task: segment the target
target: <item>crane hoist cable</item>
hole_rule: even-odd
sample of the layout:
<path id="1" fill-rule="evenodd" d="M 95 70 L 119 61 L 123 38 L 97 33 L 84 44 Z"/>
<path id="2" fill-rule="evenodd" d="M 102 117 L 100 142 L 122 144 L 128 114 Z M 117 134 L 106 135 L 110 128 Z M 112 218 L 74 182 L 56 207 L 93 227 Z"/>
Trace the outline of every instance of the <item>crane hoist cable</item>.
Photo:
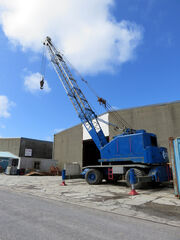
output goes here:
<path id="1" fill-rule="evenodd" d="M 117 130 L 124 131 L 127 129 L 132 129 L 132 128 L 120 115 L 108 102 L 97 94 L 97 93 L 91 86 L 88 82 L 89 81 L 85 80 L 79 72 L 72 64 L 65 55 L 64 55 L 61 50 L 61 55 L 68 64 L 80 78 L 82 82 L 84 82 L 89 89 L 97 99 L 98 103 L 104 107 L 107 112 L 111 112 L 111 115 L 115 122 L 116 123 L 109 123 L 105 121 L 104 122 L 105 123 L 109 125 L 116 134 L 116 132 Z M 43 89 L 44 83 L 45 74 L 46 68 L 46 49 L 44 45 L 43 47 L 42 57 L 41 68 L 42 78 L 40 82 L 40 89 Z M 102 123 L 103 121 L 103 120 L 99 118 L 99 119 Z"/>
<path id="2" fill-rule="evenodd" d="M 87 80 L 85 80 L 79 72 L 71 63 L 66 56 L 63 55 L 63 57 L 66 61 L 71 67 L 79 77 L 80 78 L 82 82 L 84 82 L 93 94 L 98 98 L 98 94 L 97 93 L 90 85 Z"/>
<path id="3" fill-rule="evenodd" d="M 117 125 L 113 124 L 108 124 L 111 128 L 112 126 L 115 131 L 119 130 L 132 129 L 132 128 L 118 113 L 108 102 L 97 94 L 97 93 L 91 86 L 88 82 L 88 81 L 83 78 L 82 76 L 77 70 L 70 62 L 67 58 L 68 57 L 63 56 L 71 67 L 85 84 L 86 84 L 89 89 L 95 96 L 100 105 L 101 105 L 107 110 L 105 111 L 111 112 L 111 114 L 113 118 L 116 122 Z"/>
<path id="4" fill-rule="evenodd" d="M 101 106 L 102 105 L 109 113 L 110 111 L 113 118 L 116 122 L 117 125 L 115 129 L 117 131 L 118 129 L 121 130 L 125 131 L 125 129 L 132 129 L 132 128 L 120 115 L 108 102 L 97 94 L 97 93 L 91 86 L 88 82 L 88 81 L 84 79 L 74 66 L 70 63 L 68 59 L 65 57 L 66 60 L 72 68 L 73 68 L 77 75 L 79 75 L 80 79 L 84 82 L 92 93 L 96 96 L 97 100 Z M 113 124 L 109 126 L 112 126 L 116 124 Z"/>
<path id="5" fill-rule="evenodd" d="M 42 51 L 41 68 L 41 71 L 40 69 L 41 74 L 40 89 L 43 89 L 44 84 L 44 80 L 46 71 L 46 49 L 44 45 Z"/>
<path id="6" fill-rule="evenodd" d="M 60 53 L 59 51 L 59 56 L 62 56 L 65 61 L 71 68 L 80 79 L 82 82 L 86 83 L 88 87 L 91 91 L 92 93 L 93 91 L 93 94 L 97 96 L 97 95 L 93 89 L 94 88 L 91 88 L 87 81 L 86 81 L 78 71 L 70 62 L 66 56 L 62 53 L 62 49 Z M 44 44 L 42 53 L 41 68 L 41 74 L 40 89 L 43 89 L 44 85 L 45 74 L 46 66 L 46 48 Z M 95 110 L 93 106 L 91 106 L 94 112 L 97 112 L 97 110 Z M 98 115 L 100 115 L 99 113 Z"/>

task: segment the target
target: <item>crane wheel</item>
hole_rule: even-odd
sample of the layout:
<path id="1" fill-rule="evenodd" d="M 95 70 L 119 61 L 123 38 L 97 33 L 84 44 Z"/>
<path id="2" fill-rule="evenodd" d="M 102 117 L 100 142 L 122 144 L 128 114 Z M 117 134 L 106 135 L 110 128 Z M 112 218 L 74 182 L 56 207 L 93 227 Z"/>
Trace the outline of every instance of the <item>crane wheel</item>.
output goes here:
<path id="1" fill-rule="evenodd" d="M 145 172 L 144 171 L 140 169 L 134 168 L 134 170 L 136 177 L 140 177 L 145 175 Z M 130 175 L 130 169 L 128 169 L 125 175 L 125 178 L 127 186 L 130 187 L 131 186 L 129 177 Z M 138 189 L 143 187 L 145 185 L 141 182 L 137 182 L 139 181 L 136 179 L 137 181 L 135 185 L 134 183 L 135 188 Z"/>
<path id="2" fill-rule="evenodd" d="M 91 185 L 95 185 L 99 184 L 102 180 L 102 175 L 100 171 L 96 169 L 90 169 L 86 172 L 85 176 L 86 182 Z"/>

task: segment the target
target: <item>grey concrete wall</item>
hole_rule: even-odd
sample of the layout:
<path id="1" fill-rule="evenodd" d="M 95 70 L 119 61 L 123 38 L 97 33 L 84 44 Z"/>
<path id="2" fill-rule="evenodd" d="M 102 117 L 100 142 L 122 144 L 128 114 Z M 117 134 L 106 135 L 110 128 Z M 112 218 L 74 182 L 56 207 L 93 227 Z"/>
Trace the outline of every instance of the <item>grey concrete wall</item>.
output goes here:
<path id="1" fill-rule="evenodd" d="M 54 151 L 53 158 L 58 161 L 58 167 L 62 170 L 64 166 L 64 163 L 71 163 L 76 162 L 80 164 L 80 167 L 82 167 L 82 143 L 83 133 L 81 124 L 54 135 Z"/>
<path id="2" fill-rule="evenodd" d="M 68 177 L 73 176 L 79 176 L 80 174 L 80 165 L 78 164 L 69 163 L 65 163 L 64 166 L 64 167 L 66 170 L 66 176 L 70 176 Z"/>
<path id="3" fill-rule="evenodd" d="M 20 143 L 21 139 L 19 138 L 0 138 L 0 151 L 6 151 L 11 153 L 17 156 L 19 156 L 20 148 Z"/>
<path id="4" fill-rule="evenodd" d="M 21 159 L 20 157 L 20 168 L 25 168 L 27 171 L 27 169 L 32 170 L 34 169 L 34 162 L 40 162 L 40 171 L 47 172 L 49 172 L 51 166 L 55 166 L 56 168 L 57 164 L 57 161 L 50 159 L 33 158 L 22 157 Z"/>
<path id="5" fill-rule="evenodd" d="M 25 149 L 32 149 L 32 157 L 35 158 L 51 159 L 52 157 L 52 153 L 53 143 L 48 141 L 34 140 L 36 139 L 21 138 L 20 153 L 19 157 L 25 157 Z"/>
<path id="6" fill-rule="evenodd" d="M 135 129 L 144 129 L 148 131 L 156 134 L 158 138 L 158 142 L 159 146 L 167 147 L 168 149 L 168 138 L 172 136 L 175 137 L 180 136 L 180 102 L 176 102 L 172 103 L 169 103 L 165 104 L 148 106 L 142 107 L 123 110 L 119 110 L 118 113 Z M 113 114 L 109 113 L 109 121 L 113 123 L 113 117 L 112 119 Z M 110 139 L 112 139 L 113 135 L 116 135 L 114 133 L 110 128 Z"/>

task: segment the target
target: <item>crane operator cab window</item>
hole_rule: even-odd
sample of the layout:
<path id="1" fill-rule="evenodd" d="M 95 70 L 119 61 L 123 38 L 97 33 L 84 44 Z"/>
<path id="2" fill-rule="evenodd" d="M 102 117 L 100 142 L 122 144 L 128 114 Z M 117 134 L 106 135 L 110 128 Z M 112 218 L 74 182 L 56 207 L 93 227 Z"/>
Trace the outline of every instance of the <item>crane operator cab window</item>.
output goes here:
<path id="1" fill-rule="evenodd" d="M 154 136 L 149 137 L 151 138 L 151 146 L 157 147 L 157 138 Z"/>

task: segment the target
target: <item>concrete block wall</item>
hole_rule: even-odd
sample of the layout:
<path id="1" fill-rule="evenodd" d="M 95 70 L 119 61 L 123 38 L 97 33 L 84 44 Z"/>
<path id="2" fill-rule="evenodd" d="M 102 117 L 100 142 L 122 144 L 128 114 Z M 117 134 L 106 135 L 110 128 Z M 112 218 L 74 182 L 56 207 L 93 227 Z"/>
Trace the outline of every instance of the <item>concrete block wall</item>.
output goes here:
<path id="1" fill-rule="evenodd" d="M 49 172 L 51 166 L 55 166 L 56 168 L 57 164 L 57 161 L 50 159 L 33 158 L 21 157 L 20 160 L 20 168 L 30 169 L 34 169 L 34 162 L 40 162 L 40 169 L 39 169 L 40 171 Z"/>
<path id="2" fill-rule="evenodd" d="M 157 135 L 158 141 L 159 146 L 168 147 L 168 138 L 172 136 L 176 137 L 180 136 L 180 101 L 176 102 L 146 106 L 135 108 L 120 110 L 117 112 L 135 129 L 144 129 Z M 80 164 L 80 167 L 82 167 L 82 158 L 83 146 L 82 142 L 83 138 L 83 134 L 82 125 L 80 124 L 72 128 L 66 130 L 55 135 L 54 140 L 54 159 L 58 161 L 58 166 L 62 169 L 65 163 L 69 163 L 76 162 Z M 110 127 L 109 132 L 109 136 L 110 140 L 116 135 L 121 133 L 115 134 Z M 113 123 L 112 113 L 109 113 L 109 121 Z"/>
<path id="3" fill-rule="evenodd" d="M 66 176 L 79 176 L 80 174 L 80 165 L 77 163 L 66 163 L 65 162 L 64 167 L 66 171 Z"/>
<path id="4" fill-rule="evenodd" d="M 20 146 L 21 138 L 0 138 L 0 151 L 10 152 L 11 153 L 17 156 L 19 156 L 20 148 Z"/>
<path id="5" fill-rule="evenodd" d="M 54 147 L 53 158 L 58 161 L 58 165 L 60 169 L 63 169 L 65 163 L 71 163 L 75 162 L 78 163 L 82 168 L 82 151 L 83 143 L 82 145 L 83 133 L 82 126 L 81 124 L 66 130 L 54 135 Z"/>
<path id="6" fill-rule="evenodd" d="M 144 129 L 157 135 L 158 141 L 159 146 L 167 147 L 168 149 L 168 138 L 172 136 L 175 137 L 180 136 L 180 102 L 175 102 L 171 103 L 163 104 L 147 106 L 136 108 L 121 110 L 117 112 L 135 129 Z M 113 123 L 113 119 L 111 113 L 109 115 L 109 121 Z M 110 128 L 110 138 L 111 140 L 114 134 L 114 133 Z"/>
<path id="7" fill-rule="evenodd" d="M 25 149 L 32 149 L 32 157 L 37 158 L 52 159 L 52 153 L 53 143 L 48 141 L 37 140 L 35 139 L 21 138 L 20 151 L 19 155 L 20 157 L 24 157 L 25 155 Z"/>

